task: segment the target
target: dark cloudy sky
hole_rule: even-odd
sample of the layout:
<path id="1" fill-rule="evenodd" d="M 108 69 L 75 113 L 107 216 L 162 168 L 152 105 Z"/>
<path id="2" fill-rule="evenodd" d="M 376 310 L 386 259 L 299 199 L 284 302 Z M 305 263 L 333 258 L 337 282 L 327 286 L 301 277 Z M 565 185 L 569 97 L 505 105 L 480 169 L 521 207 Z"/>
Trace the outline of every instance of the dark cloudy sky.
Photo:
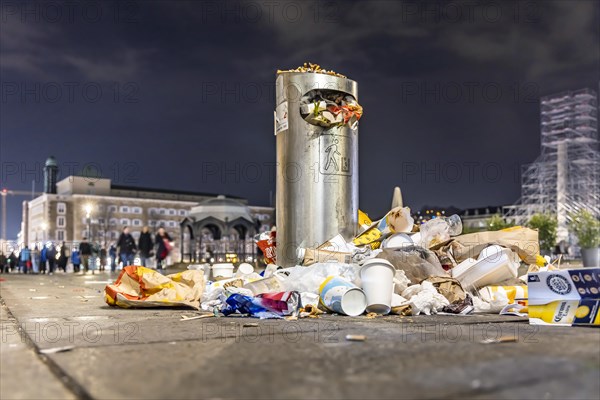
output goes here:
<path id="1" fill-rule="evenodd" d="M 416 209 L 426 204 L 465 207 L 512 204 L 519 196 L 519 165 L 533 161 L 539 153 L 539 97 L 559 91 L 588 87 L 598 88 L 600 65 L 600 6 L 598 1 L 475 1 L 413 2 L 389 1 L 182 1 L 24 2 L 1 0 L 0 67 L 2 86 L 0 125 L 1 186 L 16 190 L 30 190 L 33 178 L 41 190 L 41 166 L 47 155 L 56 155 L 64 173 L 92 165 L 119 184 L 221 193 L 247 197 L 252 204 L 268 205 L 274 186 L 273 85 L 277 68 L 293 68 L 308 60 L 342 73 L 357 81 L 364 116 L 360 123 L 360 207 L 374 216 L 387 211 L 394 185 L 401 185 L 406 203 Z M 21 198 L 9 198 L 9 238 L 14 238 L 19 228 Z"/>

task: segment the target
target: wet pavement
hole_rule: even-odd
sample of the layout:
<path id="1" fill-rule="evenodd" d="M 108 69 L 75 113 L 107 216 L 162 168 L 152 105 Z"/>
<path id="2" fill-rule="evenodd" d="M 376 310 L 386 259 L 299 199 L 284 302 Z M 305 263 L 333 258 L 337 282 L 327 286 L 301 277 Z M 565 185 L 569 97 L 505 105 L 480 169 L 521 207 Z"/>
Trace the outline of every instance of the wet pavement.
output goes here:
<path id="1" fill-rule="evenodd" d="M 600 399 L 600 330 L 591 328 L 549 327 L 531 327 L 524 318 L 492 315 L 458 316 L 379 317 L 375 318 L 325 315 L 319 318 L 293 321 L 229 317 L 181 321 L 182 316 L 199 315 L 194 310 L 176 309 L 127 310 L 109 307 L 104 303 L 103 288 L 115 275 L 103 273 L 94 275 L 0 275 L 0 294 L 2 302 L 1 398 L 111 398 L 177 399 L 190 398 L 367 398 L 519 398 L 544 399 L 565 398 Z M 511 338 L 507 343 L 483 344 L 483 340 L 498 337 Z M 365 342 L 346 341 L 347 334 L 366 335 Z"/>

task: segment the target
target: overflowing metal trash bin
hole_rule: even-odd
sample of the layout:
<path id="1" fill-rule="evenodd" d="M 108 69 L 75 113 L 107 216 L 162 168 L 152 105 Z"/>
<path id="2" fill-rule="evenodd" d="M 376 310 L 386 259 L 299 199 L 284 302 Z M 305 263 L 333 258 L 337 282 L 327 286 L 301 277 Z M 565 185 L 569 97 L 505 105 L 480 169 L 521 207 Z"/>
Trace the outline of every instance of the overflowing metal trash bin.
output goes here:
<path id="1" fill-rule="evenodd" d="M 319 73 L 283 72 L 278 74 L 276 82 L 276 98 L 275 129 L 277 148 L 276 199 L 277 253 L 278 264 L 284 267 L 297 265 L 298 259 L 298 248 L 314 247 L 339 233 L 349 241 L 356 233 L 358 205 L 358 121 L 351 115 L 347 118 L 343 111 L 335 114 L 336 106 L 331 103 L 338 99 L 341 107 L 357 100 L 357 83 L 344 77 Z"/>

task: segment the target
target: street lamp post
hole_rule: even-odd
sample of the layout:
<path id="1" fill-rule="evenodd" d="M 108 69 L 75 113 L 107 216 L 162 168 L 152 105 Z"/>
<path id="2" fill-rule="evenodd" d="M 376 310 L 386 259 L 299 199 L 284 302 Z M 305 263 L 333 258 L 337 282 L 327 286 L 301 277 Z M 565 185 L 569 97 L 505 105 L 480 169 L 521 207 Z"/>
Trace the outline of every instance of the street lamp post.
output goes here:
<path id="1" fill-rule="evenodd" d="M 91 220 L 91 214 L 92 208 L 91 204 L 86 204 L 84 208 L 86 214 L 87 232 L 87 236 L 89 236 L 88 240 L 91 242 L 93 242 L 91 236 L 90 224 Z"/>
<path id="2" fill-rule="evenodd" d="M 41 224 L 42 234 L 42 242 L 45 242 L 46 240 L 46 233 L 47 227 L 48 227 L 46 222 L 44 222 Z M 37 237 L 36 240 L 37 242 Z"/>

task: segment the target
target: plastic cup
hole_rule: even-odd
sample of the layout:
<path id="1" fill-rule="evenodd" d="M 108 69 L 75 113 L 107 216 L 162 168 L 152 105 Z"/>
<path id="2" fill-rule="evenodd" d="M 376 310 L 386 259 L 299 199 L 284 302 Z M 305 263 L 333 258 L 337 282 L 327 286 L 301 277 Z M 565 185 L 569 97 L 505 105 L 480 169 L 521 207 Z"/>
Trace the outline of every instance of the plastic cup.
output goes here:
<path id="1" fill-rule="evenodd" d="M 238 266 L 237 275 L 248 275 L 254 272 L 254 267 L 250 264 L 246 263 L 242 263 Z"/>
<path id="2" fill-rule="evenodd" d="M 409 235 L 405 233 L 396 233 L 385 239 L 381 244 L 381 248 L 393 249 L 406 247 L 415 245 L 414 243 Z"/>
<path id="3" fill-rule="evenodd" d="M 214 264 L 212 267 L 212 274 L 214 279 L 217 280 L 232 278 L 233 276 L 234 265 L 230 263 L 217 263 L 219 264 Z"/>
<path id="4" fill-rule="evenodd" d="M 384 315 L 391 311 L 391 305 L 393 289 L 394 284 L 393 279 L 396 271 L 390 262 L 384 259 L 375 258 L 365 261 L 360 271 L 360 275 L 363 289 L 367 299 L 367 304 L 366 311 Z"/>
<path id="5" fill-rule="evenodd" d="M 367 302 L 364 292 L 359 288 L 353 284 L 341 278 L 333 276 L 329 276 L 320 286 L 319 291 L 321 304 L 331 311 L 340 314 L 351 316 L 357 316 L 363 314 L 365 310 Z"/>

